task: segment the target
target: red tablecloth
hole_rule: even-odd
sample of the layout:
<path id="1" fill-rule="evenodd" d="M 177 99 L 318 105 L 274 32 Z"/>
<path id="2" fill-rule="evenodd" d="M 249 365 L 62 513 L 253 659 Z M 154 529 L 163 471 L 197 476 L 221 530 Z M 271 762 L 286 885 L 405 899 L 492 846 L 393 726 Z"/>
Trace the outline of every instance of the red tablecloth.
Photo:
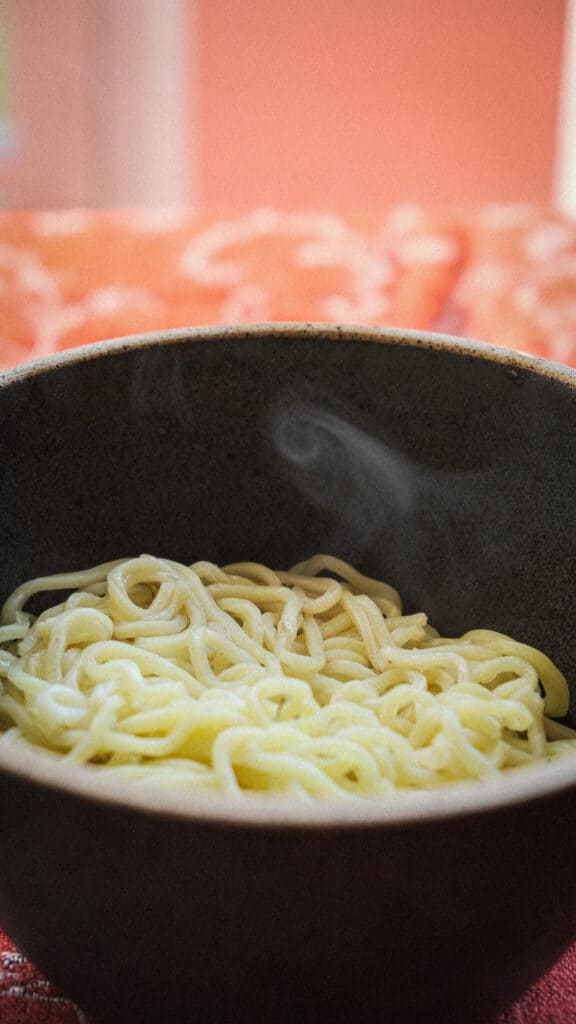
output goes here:
<path id="1" fill-rule="evenodd" d="M 576 224 L 549 211 L 523 205 L 431 209 L 409 204 L 371 216 L 261 210 L 215 217 L 174 210 L 24 212 L 0 214 L 0 369 L 58 350 L 120 335 L 179 326 L 274 320 L 341 322 L 428 329 L 462 335 L 532 353 L 576 366 Z M 85 1024 L 87 1018 L 68 1000 L 59 994 L 0 932 L 0 1023 L 7 1024 Z M 498 1020 L 498 1024 L 568 1024 L 576 1019 L 576 946 L 554 969 Z"/>

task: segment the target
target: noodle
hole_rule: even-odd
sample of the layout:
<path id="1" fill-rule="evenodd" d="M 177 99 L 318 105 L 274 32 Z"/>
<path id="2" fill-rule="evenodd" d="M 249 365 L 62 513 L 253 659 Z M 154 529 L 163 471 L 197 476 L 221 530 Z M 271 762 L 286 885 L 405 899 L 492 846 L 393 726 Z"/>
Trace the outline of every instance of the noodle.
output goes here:
<path id="1" fill-rule="evenodd" d="M 399 595 L 390 585 L 370 579 L 335 557 L 319 555 L 283 573 L 249 561 L 221 568 L 205 561 L 189 566 L 143 554 L 137 558 L 106 563 L 87 571 L 35 579 L 19 587 L 5 603 L 0 618 L 0 742 L 44 746 L 72 763 L 97 765 L 121 779 L 157 783 L 184 791 L 210 791 L 236 795 L 248 790 L 271 791 L 303 798 L 381 797 L 405 789 L 438 787 L 458 780 L 486 778 L 529 762 L 576 751 L 576 732 L 548 719 L 565 716 L 569 706 L 566 680 L 543 653 L 491 630 L 474 630 L 455 640 L 438 637 L 423 613 L 403 615 Z M 59 590 L 73 591 L 63 602 L 34 618 L 23 609 L 35 593 Z"/>

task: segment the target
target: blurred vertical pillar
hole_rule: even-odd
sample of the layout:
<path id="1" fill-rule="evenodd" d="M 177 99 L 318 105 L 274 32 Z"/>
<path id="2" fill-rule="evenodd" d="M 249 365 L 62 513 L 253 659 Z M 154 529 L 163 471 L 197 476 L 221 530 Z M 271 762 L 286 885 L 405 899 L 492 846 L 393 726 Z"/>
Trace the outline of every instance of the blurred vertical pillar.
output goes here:
<path id="1" fill-rule="evenodd" d="M 555 201 L 558 208 L 565 214 L 576 216 L 576 0 L 568 0 L 564 46 L 563 70 L 558 127 L 558 135 L 555 186 Z"/>
<path id="2" fill-rule="evenodd" d="M 196 200 L 193 164 L 193 92 L 189 85 L 194 35 L 194 0 L 3 0 L 7 27 L 11 128 L 11 147 L 0 156 L 0 202 L 3 207 L 144 206 L 173 206 Z"/>
<path id="3" fill-rule="evenodd" d="M 91 0 L 90 61 L 94 70 L 92 102 L 95 122 L 94 146 L 97 163 L 94 204 L 113 206 L 175 206 L 194 199 L 191 138 L 193 121 L 187 71 L 193 36 L 193 3 L 187 0 Z"/>

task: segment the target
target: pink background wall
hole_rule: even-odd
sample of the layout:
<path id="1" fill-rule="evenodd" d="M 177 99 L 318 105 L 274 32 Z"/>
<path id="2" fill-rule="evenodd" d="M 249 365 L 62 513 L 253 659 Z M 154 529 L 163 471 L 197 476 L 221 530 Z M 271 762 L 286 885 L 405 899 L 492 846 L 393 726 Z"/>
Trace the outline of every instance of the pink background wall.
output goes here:
<path id="1" fill-rule="evenodd" d="M 210 209 L 262 205 L 370 208 L 401 200 L 551 200 L 553 189 L 566 0 L 152 0 L 7 0 L 12 26 L 15 101 L 19 147 L 14 156 L 0 162 L 0 203 L 5 206 L 121 205 L 182 202 Z M 155 72 L 161 61 L 166 70 L 179 63 L 181 79 L 175 84 Z M 152 100 L 165 88 L 164 110 Z"/>
<path id="2" fill-rule="evenodd" d="M 90 82 L 87 73 L 90 45 L 88 3 L 77 0 L 24 0 L 9 0 L 7 5 L 12 81 L 12 101 L 16 117 L 14 154 L 0 163 L 0 203 L 11 206 L 34 205 L 37 196 L 39 205 L 65 206 L 71 196 L 88 196 L 91 164 L 92 107 L 89 101 Z"/>
<path id="3" fill-rule="evenodd" d="M 313 0 L 296 0 L 282 4 L 272 0 L 198 0 L 200 145 L 200 192 L 207 205 L 269 203 L 296 206 L 303 204 L 370 206 L 400 199 L 447 200 L 545 200 L 551 197 L 566 0 Z"/>

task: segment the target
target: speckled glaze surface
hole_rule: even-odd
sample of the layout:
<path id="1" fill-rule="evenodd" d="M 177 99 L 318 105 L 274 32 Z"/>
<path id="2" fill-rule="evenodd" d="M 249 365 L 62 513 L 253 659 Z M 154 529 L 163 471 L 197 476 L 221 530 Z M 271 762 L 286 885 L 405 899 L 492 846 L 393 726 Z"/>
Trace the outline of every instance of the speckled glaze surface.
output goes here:
<path id="1" fill-rule="evenodd" d="M 575 612 L 576 376 L 568 370 L 513 354 L 436 336 L 313 325 L 264 325 L 248 328 L 201 330 L 122 340 L 53 358 L 0 376 L 0 600 L 26 578 L 147 551 L 185 561 L 251 558 L 284 568 L 320 549 L 339 555 L 398 587 L 409 609 L 426 609 L 434 625 L 449 634 L 477 627 L 497 628 L 545 650 L 573 681 L 576 677 Z M 62 768 L 46 755 L 0 754 L 0 922 L 26 953 L 100 1022 L 236 1024 L 374 1021 L 487 1021 L 549 966 L 576 934 L 575 856 L 576 766 L 571 763 L 519 772 L 514 780 L 406 798 L 382 808 L 270 807 L 263 798 L 246 810 L 220 800 L 136 796 L 95 773 Z"/>

